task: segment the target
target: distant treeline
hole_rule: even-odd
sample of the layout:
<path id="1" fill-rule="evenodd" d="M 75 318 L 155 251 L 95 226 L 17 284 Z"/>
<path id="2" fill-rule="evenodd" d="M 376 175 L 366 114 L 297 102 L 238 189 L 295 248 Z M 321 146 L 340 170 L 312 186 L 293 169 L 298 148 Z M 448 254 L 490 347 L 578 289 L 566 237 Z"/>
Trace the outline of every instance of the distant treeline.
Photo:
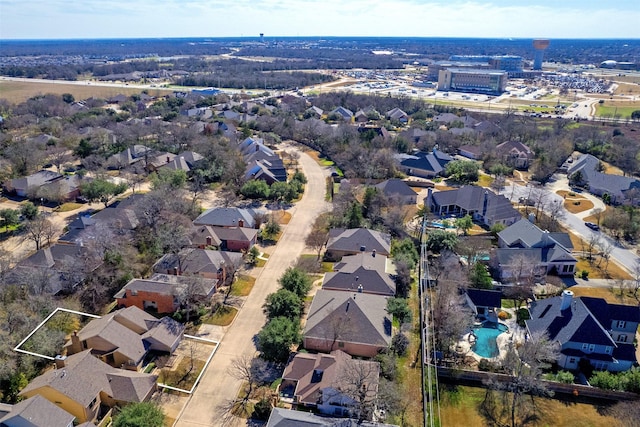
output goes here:
<path id="1" fill-rule="evenodd" d="M 284 89 L 293 89 L 328 82 L 333 80 L 333 76 L 318 73 L 304 72 L 300 71 L 286 72 L 261 72 L 255 71 L 246 71 L 236 75 L 231 73 L 219 74 L 194 74 L 187 77 L 177 79 L 176 84 L 183 86 L 215 86 L 240 89 L 247 88 L 258 88 L 283 90 Z"/>

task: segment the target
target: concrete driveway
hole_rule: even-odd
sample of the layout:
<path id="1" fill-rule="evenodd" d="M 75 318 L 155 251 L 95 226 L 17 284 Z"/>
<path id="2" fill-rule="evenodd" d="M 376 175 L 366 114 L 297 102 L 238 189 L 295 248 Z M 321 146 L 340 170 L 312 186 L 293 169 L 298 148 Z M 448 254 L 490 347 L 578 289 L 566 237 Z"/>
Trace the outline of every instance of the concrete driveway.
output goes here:
<path id="1" fill-rule="evenodd" d="M 255 355 L 254 338 L 266 321 L 262 308 L 266 296 L 279 288 L 278 280 L 286 269 L 291 266 L 305 249 L 305 239 L 316 217 L 321 213 L 330 210 L 330 204 L 325 201 L 325 179 L 329 173 L 327 169 L 319 166 L 311 157 L 294 147 L 289 146 L 285 150 L 300 153 L 299 164 L 308 181 L 303 198 L 291 209 L 292 217 L 265 266 L 258 276 L 252 291 L 234 321 L 225 334 L 223 339 L 204 376 L 174 425 L 179 427 L 200 426 L 243 425 L 247 420 L 236 419 L 227 424 L 224 419 L 224 413 L 221 409 L 228 402 L 236 398 L 241 385 L 240 381 L 228 375 L 228 369 L 235 357 L 242 355 Z"/>

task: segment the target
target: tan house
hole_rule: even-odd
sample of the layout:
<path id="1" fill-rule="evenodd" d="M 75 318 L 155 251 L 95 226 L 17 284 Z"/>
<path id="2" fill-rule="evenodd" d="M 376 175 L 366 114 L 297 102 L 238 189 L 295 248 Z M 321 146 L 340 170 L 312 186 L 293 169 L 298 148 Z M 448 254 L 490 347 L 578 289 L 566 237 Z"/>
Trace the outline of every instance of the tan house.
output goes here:
<path id="1" fill-rule="evenodd" d="M 182 338 L 185 326 L 168 317 L 157 319 L 135 306 L 113 312 L 101 318 L 92 320 L 82 329 L 78 332 L 74 332 L 65 346 L 66 353 L 70 355 L 88 350 L 107 364 L 116 367 L 120 367 L 131 370 L 136 370 L 140 368 L 145 357 L 149 351 L 157 351 L 171 353 L 176 349 Z"/>
<path id="2" fill-rule="evenodd" d="M 71 356 L 56 358 L 56 367 L 35 378 L 20 392 L 20 396 L 27 398 L 39 395 L 76 417 L 77 422 L 81 423 L 100 419 L 109 408 L 119 405 L 148 400 L 156 389 L 157 376 L 113 368 L 92 355 L 89 349 Z"/>
<path id="3" fill-rule="evenodd" d="M 335 291 L 321 289 L 315 295 L 310 308 L 304 332 L 304 347 L 309 350 L 328 352 L 335 350 L 341 350 L 353 356 L 373 357 L 390 345 L 392 324 L 391 319 L 386 310 L 388 297 L 355 292 Z"/>
<path id="4" fill-rule="evenodd" d="M 0 426 L 5 427 L 73 427 L 75 417 L 63 409 L 39 395 L 35 395 L 14 405 L 8 405 L 10 408 L 7 414 L 0 418 Z"/>

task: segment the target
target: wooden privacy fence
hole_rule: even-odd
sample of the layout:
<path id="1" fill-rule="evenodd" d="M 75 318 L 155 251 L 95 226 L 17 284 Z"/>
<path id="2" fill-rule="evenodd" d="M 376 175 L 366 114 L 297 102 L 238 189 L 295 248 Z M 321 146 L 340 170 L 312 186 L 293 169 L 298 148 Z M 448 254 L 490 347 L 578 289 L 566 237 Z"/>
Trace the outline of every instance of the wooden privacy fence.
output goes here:
<path id="1" fill-rule="evenodd" d="M 603 403 L 603 400 L 612 403 L 619 401 L 623 401 L 640 400 L 640 395 L 629 392 L 605 390 L 587 385 L 575 384 L 568 384 L 552 381 L 542 380 L 548 390 L 553 391 L 559 397 L 572 396 L 581 400 L 597 400 Z M 485 387 L 485 381 L 492 380 L 498 382 L 506 382 L 511 381 L 512 377 L 510 375 L 480 371 L 474 371 L 437 366 L 438 377 L 445 379 L 455 380 L 455 382 L 467 385 Z"/>

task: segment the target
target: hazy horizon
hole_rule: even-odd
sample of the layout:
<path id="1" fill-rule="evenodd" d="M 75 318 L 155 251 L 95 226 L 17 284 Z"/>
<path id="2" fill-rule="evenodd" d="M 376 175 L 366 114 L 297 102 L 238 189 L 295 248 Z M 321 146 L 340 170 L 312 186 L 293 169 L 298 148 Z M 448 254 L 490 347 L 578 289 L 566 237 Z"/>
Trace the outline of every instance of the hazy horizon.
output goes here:
<path id="1" fill-rule="evenodd" d="M 256 37 L 263 32 L 267 38 L 288 37 L 389 37 L 530 39 L 535 38 L 566 39 L 640 39 L 640 9 L 636 0 L 621 0 L 613 4 L 596 0 L 569 0 L 559 3 L 554 0 L 522 1 L 498 0 L 453 1 L 385 0 L 309 0 L 238 0 L 234 2 L 215 0 L 94 0 L 76 1 L 54 0 L 0 0 L 0 40 L 58 40 L 154 38 L 239 38 Z"/>

